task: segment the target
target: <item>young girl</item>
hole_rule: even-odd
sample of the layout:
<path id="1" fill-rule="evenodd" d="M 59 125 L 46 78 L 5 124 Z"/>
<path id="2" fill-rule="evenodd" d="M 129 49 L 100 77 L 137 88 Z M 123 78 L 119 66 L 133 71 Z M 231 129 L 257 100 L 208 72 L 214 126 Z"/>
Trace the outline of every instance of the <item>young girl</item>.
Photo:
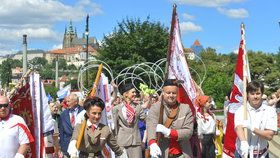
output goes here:
<path id="1" fill-rule="evenodd" d="M 215 146 L 214 142 L 216 125 L 215 116 L 214 114 L 210 112 L 211 104 L 211 98 L 208 96 L 198 96 L 195 101 L 196 101 L 196 105 L 198 106 L 198 111 L 196 115 L 198 127 L 198 135 L 200 142 L 202 150 L 202 157 L 205 158 L 215 158 Z"/>

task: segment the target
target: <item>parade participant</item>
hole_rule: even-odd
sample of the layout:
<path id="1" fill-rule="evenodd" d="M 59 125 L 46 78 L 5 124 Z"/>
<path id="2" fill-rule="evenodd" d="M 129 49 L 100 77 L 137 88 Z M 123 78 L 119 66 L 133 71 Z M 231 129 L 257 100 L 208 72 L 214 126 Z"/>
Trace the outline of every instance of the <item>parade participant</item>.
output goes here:
<path id="1" fill-rule="evenodd" d="M 10 107 L 8 98 L 4 96 L 0 96 L 0 141 L 2 145 L 1 148 L 0 153 L 1 157 L 10 158 L 14 157 L 15 158 L 24 158 L 24 156 L 27 152 L 29 148 L 29 143 L 33 142 L 34 140 L 23 118 L 17 115 L 11 114 L 11 107 Z"/>
<path id="2" fill-rule="evenodd" d="M 193 118 L 191 110 L 188 104 L 181 104 L 177 102 L 178 89 L 178 85 L 176 81 L 172 79 L 167 79 L 164 83 L 162 91 L 162 96 L 158 102 L 151 106 L 146 122 L 147 123 L 148 141 L 150 152 L 151 157 L 162 157 L 167 158 L 182 157 L 187 158 L 192 157 L 192 153 L 190 144 L 189 140 L 193 133 Z M 164 136 L 157 141 L 156 131 L 162 133 Z M 160 120 L 162 116 L 162 122 Z M 160 121 L 163 124 L 159 124 Z"/>
<path id="3" fill-rule="evenodd" d="M 113 135 L 108 126 L 105 125 L 101 123 L 100 124 L 101 114 L 105 106 L 104 102 L 99 98 L 97 97 L 92 97 L 94 98 L 89 98 L 85 100 L 84 104 L 84 108 L 86 111 L 85 116 L 87 128 L 86 126 L 80 148 L 79 157 L 82 158 L 103 157 L 101 152 L 102 150 L 105 146 L 105 144 L 108 144 L 110 148 L 114 151 L 116 155 L 120 157 L 125 158 L 127 157 L 127 154 L 125 150 L 120 147 L 117 143 L 116 139 Z M 82 124 L 77 124 L 74 130 L 73 134 L 68 150 L 69 154 L 73 157 L 77 156 L 78 151 L 76 147 L 76 144 L 80 130 L 82 126 Z"/>
<path id="4" fill-rule="evenodd" d="M 261 158 L 268 158 L 268 141 L 272 139 L 274 134 L 277 130 L 277 116 L 275 108 L 268 106 L 263 103 L 262 96 L 264 91 L 264 87 L 262 83 L 257 81 L 253 81 L 248 84 L 246 89 L 248 101 L 247 106 L 247 120 L 244 119 L 244 108 L 242 105 L 235 113 L 234 121 L 235 123 L 235 129 L 237 136 L 235 157 L 238 158 L 243 157 L 247 157 L 248 154 L 250 158 L 256 157 Z M 247 128 L 247 141 L 245 135 L 244 128 Z"/>
<path id="5" fill-rule="evenodd" d="M 216 158 L 222 158 L 222 156 L 223 150 L 222 152 L 223 146 L 222 144 L 223 134 L 224 136 L 223 131 L 223 124 L 221 120 L 216 120 L 216 130 L 215 145 L 216 149 L 215 152 L 216 154 Z"/>
<path id="6" fill-rule="evenodd" d="M 139 129 L 138 124 L 139 120 L 143 120 L 147 117 L 146 116 L 143 109 L 141 105 L 133 103 L 136 95 L 136 90 L 132 84 L 125 84 L 120 87 L 119 91 L 123 97 L 123 102 L 120 103 L 122 104 L 116 105 L 113 109 L 114 123 L 116 127 L 115 130 L 115 135 L 117 136 L 117 140 L 118 144 L 126 149 L 129 158 L 142 158 L 141 138 Z"/>
<path id="7" fill-rule="evenodd" d="M 214 142 L 216 125 L 215 116 L 214 114 L 210 112 L 212 98 L 208 96 L 199 96 L 195 99 L 196 105 L 198 105 L 198 110 L 196 114 L 196 118 L 198 127 L 197 126 L 198 137 L 200 141 L 202 150 L 202 158 L 215 158 L 215 146 Z"/>
<path id="8" fill-rule="evenodd" d="M 59 153 L 60 153 L 59 138 L 59 128 L 58 130 L 59 125 L 58 124 L 60 119 L 59 108 L 59 104 L 56 102 L 50 102 L 49 105 L 51 111 L 52 119 L 54 126 L 53 141 L 54 139 L 54 149 L 55 149 L 54 153 L 54 157 L 58 157 Z"/>
<path id="9" fill-rule="evenodd" d="M 72 135 L 78 113 L 80 113 L 83 109 L 84 108 L 79 105 L 78 106 L 79 99 L 77 95 L 73 93 L 71 93 L 67 98 L 67 102 L 68 108 L 61 113 L 60 118 L 59 125 L 60 141 L 59 141 L 62 153 L 63 152 L 63 157 L 69 157 L 71 156 L 67 153 L 67 149 Z"/>

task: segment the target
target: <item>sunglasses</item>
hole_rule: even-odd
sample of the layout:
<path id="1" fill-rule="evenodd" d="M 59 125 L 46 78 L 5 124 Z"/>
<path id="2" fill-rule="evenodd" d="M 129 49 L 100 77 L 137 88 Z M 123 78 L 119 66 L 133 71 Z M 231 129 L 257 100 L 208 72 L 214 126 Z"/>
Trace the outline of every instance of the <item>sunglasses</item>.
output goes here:
<path id="1" fill-rule="evenodd" d="M 3 108 L 7 108 L 9 104 L 0 104 L 0 108 L 5 107 Z"/>

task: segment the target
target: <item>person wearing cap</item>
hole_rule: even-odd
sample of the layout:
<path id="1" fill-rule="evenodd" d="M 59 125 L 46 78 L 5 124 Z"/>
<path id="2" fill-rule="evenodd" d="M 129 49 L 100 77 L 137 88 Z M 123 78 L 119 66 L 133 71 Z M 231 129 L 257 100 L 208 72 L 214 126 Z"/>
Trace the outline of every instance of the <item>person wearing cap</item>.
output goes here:
<path id="1" fill-rule="evenodd" d="M 122 97 L 122 101 L 120 104 L 113 107 L 113 111 L 114 121 L 115 127 L 114 132 L 117 137 L 117 142 L 118 144 L 126 149 L 129 158 L 142 158 L 142 146 L 141 148 L 142 143 L 139 129 L 138 124 L 139 120 L 144 120 L 146 119 L 146 115 L 144 112 L 143 107 L 139 104 L 135 104 L 134 100 L 136 96 L 136 90 L 132 84 L 128 83 L 121 86 L 120 85 L 119 91 L 123 98 Z"/>
<path id="2" fill-rule="evenodd" d="M 82 126 L 80 123 L 76 125 L 74 130 L 73 135 L 68 148 L 68 152 L 72 158 L 77 156 L 81 158 L 88 158 L 103 157 L 102 152 L 102 151 L 105 147 L 105 143 L 106 144 L 113 150 L 117 157 L 123 158 L 127 158 L 127 155 L 126 150 L 118 145 L 116 139 L 113 134 L 110 130 L 108 126 L 103 124 L 100 122 L 102 114 L 102 112 L 105 107 L 105 103 L 101 99 L 97 97 L 92 97 L 94 98 L 89 98 L 85 100 L 84 104 L 84 108 L 86 112 L 84 116 L 86 120 L 86 127 L 84 133 L 84 135 L 80 146 L 79 153 L 76 147 L 77 140 Z"/>
<path id="3" fill-rule="evenodd" d="M 277 116 L 275 108 L 268 106 L 263 102 L 262 97 L 264 90 L 264 86 L 261 82 L 255 81 L 251 81 L 253 82 L 248 83 L 246 90 L 248 99 L 246 113 L 244 111 L 244 106 L 239 107 L 235 113 L 234 120 L 235 126 L 234 124 L 236 134 L 237 134 L 236 146 L 235 157 L 237 158 L 246 157 L 254 158 L 252 157 L 265 158 L 269 158 L 268 149 L 268 141 L 271 140 L 277 131 Z M 247 138 L 246 140 L 244 128 L 247 128 Z M 244 119 L 244 113 L 247 114 L 247 119 Z"/>
<path id="4" fill-rule="evenodd" d="M 188 158 L 193 157 L 189 140 L 193 133 L 193 118 L 192 113 L 190 107 L 186 104 L 182 104 L 177 101 L 178 89 L 178 84 L 176 80 L 170 79 L 166 79 L 163 85 L 162 91 L 162 95 L 159 101 L 154 104 L 150 109 L 147 119 L 146 118 L 148 137 L 148 142 L 150 150 L 150 156 L 153 157 L 176 158 L 174 157 Z M 160 140 L 157 140 L 157 132 L 164 134 Z M 159 124 L 160 115 L 163 115 L 163 124 Z M 170 124 L 169 127 L 166 127 L 167 123 Z M 172 120 L 171 124 L 167 122 L 171 122 L 167 120 Z M 162 114 L 160 113 L 162 109 Z"/>
<path id="5" fill-rule="evenodd" d="M 198 109 L 196 115 L 197 125 L 197 129 L 198 137 L 200 141 L 200 145 L 202 150 L 202 158 L 215 158 L 215 147 L 214 140 L 216 133 L 216 119 L 215 115 L 211 112 L 210 111 L 211 105 L 211 101 L 212 101 L 211 97 L 205 95 L 201 95 L 197 97 L 196 96 L 195 103 L 198 107 Z"/>
<path id="6" fill-rule="evenodd" d="M 29 148 L 29 143 L 33 142 L 34 140 L 23 118 L 17 115 L 11 114 L 11 108 L 9 104 L 9 100 L 8 98 L 4 96 L 0 96 L 0 140 L 1 144 L 0 157 L 9 158 L 13 157 L 14 158 L 24 158 L 24 156 L 27 152 Z"/>

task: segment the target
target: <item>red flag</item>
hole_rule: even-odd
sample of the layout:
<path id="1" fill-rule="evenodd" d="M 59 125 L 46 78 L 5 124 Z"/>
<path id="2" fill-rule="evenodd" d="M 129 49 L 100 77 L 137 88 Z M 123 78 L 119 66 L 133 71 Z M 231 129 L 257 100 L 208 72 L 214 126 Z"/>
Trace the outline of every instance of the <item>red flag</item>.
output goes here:
<path id="1" fill-rule="evenodd" d="M 10 100 L 13 105 L 12 104 L 13 109 L 12 113 L 18 115 L 20 115 L 25 121 L 33 137 L 35 135 L 34 120 L 34 116 L 32 110 L 32 103 L 30 93 L 30 87 L 28 83 L 27 84 L 18 90 L 18 91 Z M 26 157 L 36 158 L 36 155 L 31 153 L 36 153 L 36 150 L 34 141 L 34 139 L 32 143 L 30 143 L 31 151 L 28 151 L 27 155 L 29 155 Z"/>
<path id="2" fill-rule="evenodd" d="M 185 56 L 180 34 L 179 20 L 176 11 L 176 5 L 173 9 L 172 22 L 170 34 L 169 44 L 169 48 L 167 58 L 167 78 L 171 79 L 175 79 L 183 81 L 179 88 L 177 100 L 181 103 L 185 103 L 189 105 L 192 111 L 194 118 L 194 123 L 195 121 L 196 108 L 194 106 L 194 101 L 196 97 L 196 89 L 194 81 L 192 79 L 187 62 Z M 200 158 L 201 156 L 201 151 L 200 147 L 198 143 L 198 137 L 194 135 L 190 138 L 193 153 L 193 157 Z"/>
<path id="3" fill-rule="evenodd" d="M 245 33 L 244 24 L 241 24 L 241 38 L 237 60 L 234 77 L 234 82 L 230 97 L 229 109 L 228 113 L 226 131 L 224 138 L 224 144 L 223 153 L 224 151 L 223 157 L 234 157 L 235 147 L 235 143 L 237 135 L 236 134 L 234 128 L 234 114 L 237 109 L 243 104 L 243 83 L 244 75 L 247 76 L 245 73 L 250 74 L 249 70 L 249 66 L 246 54 L 245 45 Z M 244 63 L 248 67 L 244 68 Z M 248 77 L 248 81 L 250 81 L 250 77 Z"/>

